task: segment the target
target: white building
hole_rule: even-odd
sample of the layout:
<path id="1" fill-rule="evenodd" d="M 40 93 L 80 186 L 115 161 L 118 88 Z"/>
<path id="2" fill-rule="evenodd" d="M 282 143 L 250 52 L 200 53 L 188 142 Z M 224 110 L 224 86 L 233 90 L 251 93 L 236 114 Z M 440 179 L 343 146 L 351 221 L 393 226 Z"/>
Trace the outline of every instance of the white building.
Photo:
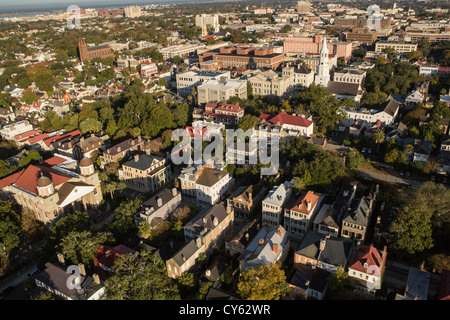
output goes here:
<path id="1" fill-rule="evenodd" d="M 419 72 L 420 75 L 427 77 L 434 77 L 438 75 L 438 72 L 439 66 L 427 65 L 420 65 Z"/>
<path id="2" fill-rule="evenodd" d="M 282 224 L 283 212 L 284 205 L 291 199 L 293 191 L 294 179 L 290 180 L 283 183 L 278 186 L 274 186 L 267 196 L 262 202 L 262 222 L 263 226 L 268 227 L 277 227 Z"/>
<path id="3" fill-rule="evenodd" d="M 189 71 L 182 73 L 178 73 L 176 76 L 177 91 L 180 96 L 186 97 L 192 94 L 192 89 L 197 87 L 203 83 L 208 80 L 214 79 L 216 80 L 225 79 L 227 80 L 231 78 L 230 72 L 210 71 L 198 70 L 193 71 Z"/>
<path id="4" fill-rule="evenodd" d="M 327 47 L 326 38 L 325 36 L 323 39 L 323 43 L 322 48 L 320 52 L 319 64 L 317 68 L 317 71 L 314 82 L 317 84 L 322 86 L 326 88 L 330 79 L 330 74 L 328 58 L 329 52 Z"/>
<path id="5" fill-rule="evenodd" d="M 178 56 L 182 57 L 192 53 L 196 53 L 198 49 L 202 49 L 206 47 L 206 45 L 202 43 L 197 43 L 199 44 L 184 44 L 166 47 L 166 48 L 159 49 L 160 53 L 162 54 L 164 59 L 170 59 L 176 56 Z"/>
<path id="6" fill-rule="evenodd" d="M 236 96 L 242 99 L 247 99 L 247 81 L 234 79 L 228 79 L 225 77 L 221 77 L 219 80 L 215 79 L 210 79 L 206 81 L 199 85 L 197 89 L 198 97 L 198 104 L 209 103 L 216 103 L 228 100 L 230 98 Z"/>
<path id="7" fill-rule="evenodd" d="M 346 107 L 342 107 L 340 110 L 344 112 L 348 117 L 342 122 L 344 126 L 349 127 L 358 120 L 364 120 L 370 123 L 374 123 L 380 121 L 387 126 L 391 126 L 396 118 L 398 114 L 400 107 L 399 103 L 393 99 L 387 101 L 383 104 L 382 108 L 369 110 L 365 108 L 359 109 Z"/>
<path id="8" fill-rule="evenodd" d="M 182 170 L 179 177 L 183 199 L 190 200 L 196 203 L 198 206 L 203 207 L 211 206 L 225 199 L 233 180 L 228 172 L 215 169 L 212 168 L 212 163 L 211 163 L 193 167 L 188 167 Z"/>
<path id="9" fill-rule="evenodd" d="M 33 129 L 33 125 L 28 122 L 30 121 L 26 120 L 25 120 L 18 122 L 4 126 L 0 131 L 0 134 L 4 139 L 9 140 L 13 140 L 16 135 L 22 134 L 26 132 L 34 130 Z"/>
<path id="10" fill-rule="evenodd" d="M 126 17 L 131 18 L 138 17 L 142 15 L 141 9 L 140 6 L 129 6 L 124 9 L 125 15 Z"/>
<path id="11" fill-rule="evenodd" d="M 210 25 L 210 26 L 214 28 L 214 32 L 218 32 L 219 30 L 220 25 L 219 22 L 219 16 L 217 15 L 211 15 L 204 14 L 200 15 L 197 15 L 195 20 L 196 26 L 201 27 Z"/>
<path id="12" fill-rule="evenodd" d="M 345 68 L 334 72 L 334 82 L 355 83 L 362 84 L 365 78 L 366 74 L 366 72 L 362 70 L 355 68 Z"/>

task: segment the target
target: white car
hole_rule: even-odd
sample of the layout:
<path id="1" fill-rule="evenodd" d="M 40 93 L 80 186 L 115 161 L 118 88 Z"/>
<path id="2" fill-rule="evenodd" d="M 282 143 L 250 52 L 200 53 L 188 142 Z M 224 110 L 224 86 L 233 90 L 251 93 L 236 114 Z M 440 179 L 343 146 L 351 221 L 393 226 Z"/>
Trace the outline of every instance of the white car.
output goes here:
<path id="1" fill-rule="evenodd" d="M 366 149 L 364 147 L 361 151 L 361 153 L 365 153 L 366 151 Z"/>
<path id="2" fill-rule="evenodd" d="M 372 150 L 370 149 L 369 148 L 367 152 L 370 154 L 372 153 Z"/>

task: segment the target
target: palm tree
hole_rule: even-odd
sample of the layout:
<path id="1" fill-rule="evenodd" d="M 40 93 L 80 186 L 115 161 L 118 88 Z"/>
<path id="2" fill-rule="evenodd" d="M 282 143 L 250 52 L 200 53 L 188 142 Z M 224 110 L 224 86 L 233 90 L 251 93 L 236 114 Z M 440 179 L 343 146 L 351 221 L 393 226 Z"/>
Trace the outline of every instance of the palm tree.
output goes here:
<path id="1" fill-rule="evenodd" d="M 377 152 L 379 151 L 379 147 L 382 142 L 384 142 L 385 139 L 385 135 L 383 131 L 381 130 L 379 130 L 375 132 L 374 137 L 375 141 L 377 144 Z"/>

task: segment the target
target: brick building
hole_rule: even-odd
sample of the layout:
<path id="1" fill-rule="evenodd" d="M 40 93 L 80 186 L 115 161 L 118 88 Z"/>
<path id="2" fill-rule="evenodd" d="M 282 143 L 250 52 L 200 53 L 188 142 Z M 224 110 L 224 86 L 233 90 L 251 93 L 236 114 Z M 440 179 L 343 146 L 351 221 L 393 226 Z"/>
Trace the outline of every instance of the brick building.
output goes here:
<path id="1" fill-rule="evenodd" d="M 90 60 L 96 58 L 106 58 L 110 57 L 114 58 L 115 56 L 111 48 L 107 45 L 96 46 L 92 47 L 88 47 L 85 42 L 84 38 L 80 38 L 79 41 L 78 47 L 80 60 L 82 62 L 86 60 Z"/>

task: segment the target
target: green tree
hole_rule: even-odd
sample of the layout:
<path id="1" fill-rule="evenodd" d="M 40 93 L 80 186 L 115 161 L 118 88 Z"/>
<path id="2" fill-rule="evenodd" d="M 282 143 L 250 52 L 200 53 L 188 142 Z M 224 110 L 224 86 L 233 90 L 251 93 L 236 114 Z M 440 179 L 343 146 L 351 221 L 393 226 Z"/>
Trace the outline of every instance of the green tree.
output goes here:
<path id="1" fill-rule="evenodd" d="M 377 130 L 374 134 L 374 139 L 377 145 L 377 152 L 379 151 L 379 147 L 381 143 L 383 143 L 385 139 L 385 135 L 383 131 L 381 130 Z"/>
<path id="2" fill-rule="evenodd" d="M 93 133 L 98 132 L 102 130 L 102 123 L 98 120 L 91 118 L 87 118 L 87 119 L 81 122 L 79 126 L 80 126 L 80 131 L 83 133 L 88 133 L 86 132 Z"/>
<path id="3" fill-rule="evenodd" d="M 397 250 L 404 251 L 410 254 L 414 254 L 430 248 L 433 247 L 431 217 L 432 215 L 427 211 L 423 211 L 415 207 L 404 206 L 392 222 L 390 228 L 392 248 Z"/>
<path id="4" fill-rule="evenodd" d="M 39 100 L 39 97 L 33 92 L 29 90 L 27 90 L 22 94 L 21 101 L 28 105 L 32 105 L 33 103 L 34 102 Z"/>
<path id="5" fill-rule="evenodd" d="M 134 255 L 128 254 L 122 255 L 120 259 L 116 259 L 113 269 L 116 272 L 105 281 L 107 300 L 176 300 L 180 299 L 178 285 L 174 283 L 167 275 L 166 265 L 160 257 L 156 254 L 152 254 L 146 251 L 140 251 Z"/>
<path id="6" fill-rule="evenodd" d="M 290 290 L 288 283 L 286 281 L 286 276 L 283 270 L 279 268 L 278 264 L 271 265 L 263 264 L 256 269 L 252 268 L 240 274 L 237 293 L 245 300 L 278 300 L 283 297 L 288 295 Z"/>

